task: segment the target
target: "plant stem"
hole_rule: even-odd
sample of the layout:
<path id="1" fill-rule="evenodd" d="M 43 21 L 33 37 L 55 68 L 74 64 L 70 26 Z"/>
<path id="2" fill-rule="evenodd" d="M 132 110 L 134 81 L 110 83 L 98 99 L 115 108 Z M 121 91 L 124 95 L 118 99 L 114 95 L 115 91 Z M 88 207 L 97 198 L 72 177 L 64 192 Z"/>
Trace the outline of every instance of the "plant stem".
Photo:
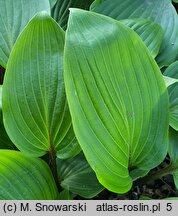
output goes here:
<path id="1" fill-rule="evenodd" d="M 50 166 L 53 176 L 59 192 L 63 191 L 62 190 L 62 189 L 59 183 L 58 178 L 57 169 L 56 160 L 56 156 L 55 152 L 54 145 L 51 145 L 50 148 L 49 157 L 50 155 Z"/>
<path id="2" fill-rule="evenodd" d="M 162 177 L 173 173 L 177 170 L 178 170 L 178 167 L 171 166 L 173 165 L 171 164 L 166 167 L 157 171 L 149 172 L 151 173 L 146 176 L 137 180 L 134 182 L 134 186 L 140 186 L 146 184 L 147 182 L 154 181 L 154 180 L 162 178 Z"/>

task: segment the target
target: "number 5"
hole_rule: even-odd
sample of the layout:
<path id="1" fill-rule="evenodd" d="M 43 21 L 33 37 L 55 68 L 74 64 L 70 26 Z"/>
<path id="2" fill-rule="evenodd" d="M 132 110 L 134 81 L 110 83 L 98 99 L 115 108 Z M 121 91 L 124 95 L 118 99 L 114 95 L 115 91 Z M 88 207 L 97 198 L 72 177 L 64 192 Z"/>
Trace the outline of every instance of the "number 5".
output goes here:
<path id="1" fill-rule="evenodd" d="M 172 203 L 167 203 L 166 211 L 167 209 L 167 211 L 171 211 L 172 209 Z"/>

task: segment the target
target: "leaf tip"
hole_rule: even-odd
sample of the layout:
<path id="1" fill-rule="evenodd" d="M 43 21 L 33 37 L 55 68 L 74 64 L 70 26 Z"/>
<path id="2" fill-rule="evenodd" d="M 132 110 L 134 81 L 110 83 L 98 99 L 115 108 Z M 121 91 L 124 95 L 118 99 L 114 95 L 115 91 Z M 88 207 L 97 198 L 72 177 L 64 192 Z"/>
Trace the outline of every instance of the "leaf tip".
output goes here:
<path id="1" fill-rule="evenodd" d="M 46 11 L 44 10 L 39 12 L 35 15 L 36 20 L 37 19 L 42 20 L 42 19 L 50 17 L 49 13 Z"/>
<path id="2" fill-rule="evenodd" d="M 70 14 L 73 13 L 77 12 L 78 11 L 84 11 L 82 9 L 76 8 L 69 8 Z"/>

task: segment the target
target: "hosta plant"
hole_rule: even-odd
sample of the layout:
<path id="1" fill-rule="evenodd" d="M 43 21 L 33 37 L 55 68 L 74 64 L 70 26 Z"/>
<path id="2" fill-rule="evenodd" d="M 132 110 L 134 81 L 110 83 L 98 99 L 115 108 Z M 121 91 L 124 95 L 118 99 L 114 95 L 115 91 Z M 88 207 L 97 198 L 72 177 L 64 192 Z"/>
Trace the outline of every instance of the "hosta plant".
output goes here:
<path id="1" fill-rule="evenodd" d="M 178 66 L 177 58 L 178 54 L 178 23 L 177 12 L 170 0 L 151 0 L 147 1 L 137 0 L 94 0 L 69 0 L 65 1 L 57 0 L 40 0 L 36 1 L 18 0 L 14 4 L 13 0 L 0 0 L 0 11 L 4 14 L 0 18 L 0 65 L 6 73 L 0 87 L 0 199 L 55 199 L 96 198 L 102 198 L 102 191 L 109 191 L 119 194 L 124 194 L 143 184 L 170 174 L 173 176 L 175 187 L 178 188 Z M 162 170 L 159 165 L 169 157 L 169 162 Z"/>

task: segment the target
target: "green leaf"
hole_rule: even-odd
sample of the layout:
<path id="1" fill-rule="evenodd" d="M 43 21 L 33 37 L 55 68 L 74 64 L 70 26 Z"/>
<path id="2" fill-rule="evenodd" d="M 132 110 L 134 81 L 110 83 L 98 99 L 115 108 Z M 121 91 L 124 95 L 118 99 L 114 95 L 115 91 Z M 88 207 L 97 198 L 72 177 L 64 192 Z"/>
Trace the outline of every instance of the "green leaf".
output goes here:
<path id="1" fill-rule="evenodd" d="M 171 169 L 173 176 L 174 182 L 176 186 L 177 190 L 178 188 L 178 132 L 174 130 L 174 129 L 170 127 L 169 132 L 169 154 L 171 161 Z"/>
<path id="2" fill-rule="evenodd" d="M 35 158 L 31 158 L 19 152 L 11 150 L 0 150 L 0 159 L 1 157 L 0 164 L 0 200 L 52 200 L 56 199 L 57 195 L 57 188 L 50 170 L 46 163 L 40 159 Z"/>
<path id="3" fill-rule="evenodd" d="M 138 18 L 136 19 L 129 19 L 121 20 L 122 24 L 123 23 L 135 31 L 141 38 L 145 44 L 148 48 L 154 59 L 158 54 L 162 42 L 163 36 L 163 31 L 160 25 L 147 19 L 144 19 Z"/>
<path id="4" fill-rule="evenodd" d="M 0 149 L 14 149 L 14 145 L 13 144 L 10 140 L 5 130 L 3 122 L 2 109 L 2 87 L 0 84 Z"/>
<path id="5" fill-rule="evenodd" d="M 178 3 L 178 0 L 173 0 L 173 2 Z"/>
<path id="6" fill-rule="evenodd" d="M 5 68 L 6 68 L 7 62 L 12 49 L 17 38 L 23 29 L 27 24 L 32 17 L 38 12 L 44 10 L 46 10 L 49 14 L 50 12 L 50 8 L 49 1 L 47 0 L 29 0 L 31 1 L 25 0 L 0 0 L 0 30 L 1 28 L 0 35 L 0 65 L 1 65 Z"/>
<path id="7" fill-rule="evenodd" d="M 64 190 L 59 194 L 58 199 L 59 200 L 72 200 L 72 195 L 71 194 L 68 190 Z"/>
<path id="8" fill-rule="evenodd" d="M 72 126 L 72 124 L 69 130 L 62 141 L 61 141 L 57 151 L 56 154 L 59 159 L 66 159 L 71 158 L 75 156 L 80 153 L 81 149 L 80 145 L 79 145 L 74 133 Z"/>
<path id="9" fill-rule="evenodd" d="M 161 25 L 164 33 L 164 36 L 160 51 L 160 53 L 156 59 L 159 65 L 162 66 L 168 65 L 174 61 L 177 55 L 178 51 L 178 18 L 177 13 L 175 9 L 170 0 L 162 0 L 160 4 L 160 0 L 149 0 L 145 1 L 141 0 L 111 0 L 113 1 L 107 0 L 97 0 L 91 5 L 91 10 L 105 15 L 109 16 L 118 20 L 132 18 L 144 18 L 149 19 Z"/>
<path id="10" fill-rule="evenodd" d="M 165 70 L 164 75 L 165 76 L 175 79 L 176 79 L 176 83 L 168 87 L 169 96 L 170 112 L 169 110 L 170 114 L 169 116 L 170 122 L 170 126 L 174 128 L 174 129 L 178 131 L 178 93 L 177 95 L 178 89 L 178 85 L 177 81 L 178 77 L 178 61 L 177 61 L 172 64 Z"/>
<path id="11" fill-rule="evenodd" d="M 163 75 L 163 78 L 165 82 L 166 86 L 167 87 L 168 87 L 178 82 L 178 79 L 176 79 L 166 76 Z"/>
<path id="12" fill-rule="evenodd" d="M 154 200 L 152 198 L 144 196 L 142 196 L 138 199 L 141 200 Z"/>
<path id="13" fill-rule="evenodd" d="M 171 163 L 176 165 L 177 164 L 178 166 L 178 132 L 174 130 L 174 129 L 170 127 L 169 130 L 169 154 L 171 159 Z"/>
<path id="14" fill-rule="evenodd" d="M 130 176 L 131 176 L 133 181 L 137 180 L 138 178 L 143 177 L 148 174 L 149 170 L 135 169 L 132 171 L 130 171 Z"/>
<path id="15" fill-rule="evenodd" d="M 68 28 L 66 34 L 65 53 L 64 60 L 65 64 L 64 69 L 64 74 L 67 96 L 72 117 L 73 126 L 76 136 L 87 159 L 92 168 L 96 173 L 98 179 L 102 185 L 113 192 L 124 193 L 130 189 L 133 181 L 129 175 L 129 169 L 140 169 L 149 170 L 158 165 L 164 158 L 167 152 L 168 132 L 168 94 L 160 70 L 140 38 L 134 31 L 119 22 L 107 17 L 97 14 L 77 9 L 72 9 Z"/>
<path id="16" fill-rule="evenodd" d="M 81 8 L 87 10 L 88 10 L 90 6 L 93 1 L 94 0 L 64 0 L 57 0 L 57 1 L 56 5 L 52 8 L 51 14 L 52 16 L 65 31 L 67 27 L 67 25 L 69 14 L 69 8 Z"/>
<path id="17" fill-rule="evenodd" d="M 64 38 L 64 32 L 54 20 L 44 12 L 39 12 L 30 22 L 18 39 L 16 43 L 9 59 L 3 86 L 3 107 L 4 125 L 9 136 L 15 145 L 23 152 L 29 155 L 36 156 L 41 156 L 50 150 L 53 145 L 57 151 L 61 142 L 64 138 L 71 126 L 71 121 L 65 93 L 63 75 L 63 60 Z"/>
<path id="18" fill-rule="evenodd" d="M 174 78 L 176 78 L 177 80 L 178 76 L 178 61 L 176 61 L 173 63 L 167 68 L 166 69 L 164 72 L 164 75 Z"/>
<path id="19" fill-rule="evenodd" d="M 174 184 L 175 184 L 177 191 L 178 189 L 178 171 L 177 171 L 173 173 Z"/>
<path id="20" fill-rule="evenodd" d="M 82 153 L 71 159 L 65 160 L 63 160 L 57 159 L 58 177 L 62 187 L 67 190 L 68 190 L 85 198 L 91 198 L 95 196 L 103 190 L 103 188 L 99 183 L 94 172 L 89 165 L 86 160 Z"/>
<path id="21" fill-rule="evenodd" d="M 170 197 L 169 198 L 165 198 L 162 200 L 178 200 L 178 197 Z"/>

